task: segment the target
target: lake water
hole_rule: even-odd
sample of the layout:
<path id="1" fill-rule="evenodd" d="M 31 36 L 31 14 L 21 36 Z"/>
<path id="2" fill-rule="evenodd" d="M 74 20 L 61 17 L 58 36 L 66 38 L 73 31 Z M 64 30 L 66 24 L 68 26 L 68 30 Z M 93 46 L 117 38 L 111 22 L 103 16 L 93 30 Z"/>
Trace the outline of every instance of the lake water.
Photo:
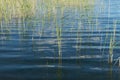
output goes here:
<path id="1" fill-rule="evenodd" d="M 119 42 L 120 38 L 120 27 L 119 23 L 120 17 L 120 9 L 119 11 L 120 5 L 119 6 L 120 2 L 119 0 L 111 0 L 110 5 L 108 0 L 103 0 L 103 4 L 99 4 L 98 0 L 96 0 L 96 4 L 94 7 L 92 15 L 88 15 L 88 17 L 84 16 L 81 20 L 79 11 L 76 9 L 72 8 L 68 8 L 64 10 L 63 17 L 62 19 L 59 15 L 60 11 L 58 6 L 58 11 L 56 14 L 58 24 L 56 25 L 61 26 L 62 24 L 62 28 L 58 27 L 58 35 L 55 27 L 54 18 L 52 17 L 47 18 L 42 16 L 36 15 L 37 17 L 36 18 L 28 19 L 24 20 L 15 18 L 16 19 L 12 19 L 7 25 L 4 21 L 1 22 L 0 29 L 0 80 L 119 80 L 120 78 L 120 69 L 117 64 L 110 66 L 108 63 L 109 46 L 110 42 L 111 36 L 114 32 L 114 27 L 112 26 L 116 26 L 116 32 L 115 38 L 114 36 L 116 46 L 115 47 L 113 52 L 114 54 L 114 59 L 116 59 L 120 56 L 119 51 L 120 53 L 120 46 Z M 93 16 L 90 19 L 90 23 L 87 19 L 89 16 Z M 60 32 L 60 28 L 61 30 L 61 34 L 59 34 Z M 100 5 L 102 5 L 102 9 Z M 45 14 L 44 10 L 43 13 Z M 61 56 L 58 55 L 60 54 Z"/>

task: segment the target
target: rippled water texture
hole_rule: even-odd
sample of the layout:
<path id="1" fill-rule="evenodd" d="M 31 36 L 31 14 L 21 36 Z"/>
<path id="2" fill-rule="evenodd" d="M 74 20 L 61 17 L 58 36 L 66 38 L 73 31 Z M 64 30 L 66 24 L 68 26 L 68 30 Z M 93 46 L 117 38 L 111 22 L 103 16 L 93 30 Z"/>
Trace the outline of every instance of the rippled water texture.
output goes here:
<path id="1" fill-rule="evenodd" d="M 16 18 L 12 19 L 9 23 L 2 21 L 0 27 L 0 80 L 119 80 L 120 78 L 119 76 L 120 72 L 118 65 L 118 64 L 111 66 L 108 65 L 108 59 L 110 39 L 114 31 L 114 27 L 116 24 L 116 29 L 115 42 L 117 43 L 114 49 L 114 59 L 115 59 L 120 56 L 119 52 L 120 50 L 119 44 L 120 36 L 120 27 L 119 23 L 120 17 L 120 9 L 119 11 L 120 5 L 119 6 L 120 2 L 119 0 L 111 0 L 110 4 L 110 8 L 109 5 L 108 0 L 104 0 L 103 3 L 99 4 L 100 3 L 96 1 L 95 5 L 93 11 L 94 12 L 86 12 L 87 16 L 80 17 L 80 14 L 83 14 L 78 9 L 74 8 L 66 8 L 63 13 L 62 18 L 59 13 L 61 12 L 58 7 L 56 15 L 58 24 L 57 23 L 58 28 L 56 28 L 56 25 L 54 19 L 54 14 L 50 16 L 52 17 L 47 18 L 46 16 L 40 16 L 36 14 L 36 18 L 27 19 L 25 20 Z M 45 14 L 44 10 L 42 14 Z M 101 4 L 102 6 L 104 8 L 101 8 Z M 88 19 L 88 18 L 89 16 L 92 16 Z M 92 13 L 92 15 L 89 14 Z M 117 23 L 114 22 L 117 21 Z"/>

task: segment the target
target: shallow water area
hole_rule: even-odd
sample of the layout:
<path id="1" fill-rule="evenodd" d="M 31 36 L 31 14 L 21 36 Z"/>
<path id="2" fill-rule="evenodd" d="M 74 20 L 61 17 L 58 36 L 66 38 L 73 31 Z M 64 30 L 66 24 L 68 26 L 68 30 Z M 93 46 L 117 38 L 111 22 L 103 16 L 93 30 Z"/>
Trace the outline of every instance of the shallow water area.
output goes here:
<path id="1" fill-rule="evenodd" d="M 109 3 L 109 0 L 105 0 L 102 2 L 105 4 L 100 3 L 102 4 L 97 3 L 101 0 L 96 0 L 95 4 L 91 12 L 90 10 L 83 12 L 78 9 L 79 8 L 68 7 L 64 8 L 64 9 L 58 6 L 56 11 L 55 14 L 51 14 L 46 16 L 42 14 L 46 14 L 47 10 L 44 10 L 40 16 L 39 11 L 37 12 L 35 17 L 26 19 L 22 19 L 14 18 L 8 23 L 7 23 L 3 20 L 2 22 L 1 20 L 0 31 L 0 80 L 119 80 L 120 68 L 118 67 L 118 63 L 114 65 L 110 65 L 108 63 L 108 59 L 110 44 L 111 36 L 113 32 L 114 34 L 114 27 L 112 26 L 116 25 L 115 38 L 116 45 L 113 52 L 114 54 L 114 59 L 113 64 L 114 64 L 116 59 L 120 56 L 119 51 L 120 53 L 120 46 L 119 42 L 120 32 L 120 25 L 119 21 L 120 17 L 119 10 L 119 5 L 120 1 L 116 0 L 110 0 L 111 2 Z M 107 8 L 110 4 L 110 9 Z M 104 5 L 103 8 L 99 6 Z M 117 23 L 114 22 L 117 21 Z"/>

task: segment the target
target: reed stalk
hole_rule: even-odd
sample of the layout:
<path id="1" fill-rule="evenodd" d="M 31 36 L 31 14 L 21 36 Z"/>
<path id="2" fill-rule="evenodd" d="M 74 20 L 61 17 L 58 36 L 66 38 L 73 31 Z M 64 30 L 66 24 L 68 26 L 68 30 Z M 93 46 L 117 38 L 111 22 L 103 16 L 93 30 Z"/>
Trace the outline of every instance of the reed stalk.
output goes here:
<path id="1" fill-rule="evenodd" d="M 109 52 L 108 63 L 111 64 L 112 64 L 113 60 L 113 52 L 115 45 L 115 41 L 116 31 L 116 27 L 117 21 L 114 21 L 113 30 L 113 34 L 111 34 L 110 42 L 109 47 Z"/>

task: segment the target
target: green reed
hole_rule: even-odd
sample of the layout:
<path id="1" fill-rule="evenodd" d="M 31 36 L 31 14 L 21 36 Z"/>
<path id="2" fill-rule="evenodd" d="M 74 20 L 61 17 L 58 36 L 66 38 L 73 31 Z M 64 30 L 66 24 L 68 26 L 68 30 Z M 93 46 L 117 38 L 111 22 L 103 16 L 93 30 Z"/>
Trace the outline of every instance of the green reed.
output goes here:
<path id="1" fill-rule="evenodd" d="M 33 15 L 35 11 L 34 12 L 36 0 L 0 0 L 0 19 L 5 19 L 3 20 L 8 21 L 12 18 L 17 17 L 25 17 L 32 16 Z"/>
<path id="2" fill-rule="evenodd" d="M 113 52 L 115 45 L 115 41 L 116 31 L 116 27 L 117 21 L 114 21 L 113 29 L 113 33 L 111 35 L 109 47 L 109 56 L 108 61 L 111 65 L 113 61 Z"/>

